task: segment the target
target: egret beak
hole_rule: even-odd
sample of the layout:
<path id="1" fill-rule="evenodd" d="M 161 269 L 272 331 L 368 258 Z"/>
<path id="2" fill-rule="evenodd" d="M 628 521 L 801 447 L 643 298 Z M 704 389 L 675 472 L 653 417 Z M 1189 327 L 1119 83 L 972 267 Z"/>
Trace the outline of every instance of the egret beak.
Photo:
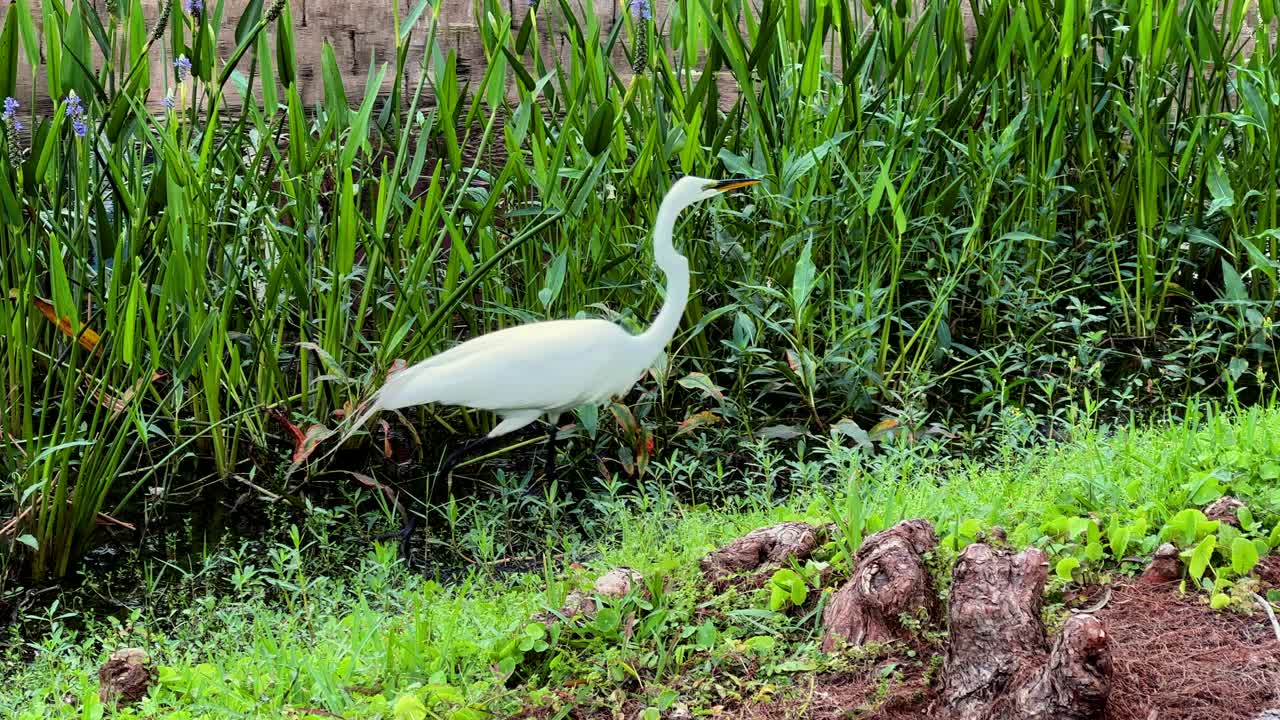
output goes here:
<path id="1" fill-rule="evenodd" d="M 708 189 L 713 189 L 719 192 L 726 192 L 754 185 L 759 183 L 760 179 L 749 179 L 737 178 L 722 181 L 711 184 Z"/>

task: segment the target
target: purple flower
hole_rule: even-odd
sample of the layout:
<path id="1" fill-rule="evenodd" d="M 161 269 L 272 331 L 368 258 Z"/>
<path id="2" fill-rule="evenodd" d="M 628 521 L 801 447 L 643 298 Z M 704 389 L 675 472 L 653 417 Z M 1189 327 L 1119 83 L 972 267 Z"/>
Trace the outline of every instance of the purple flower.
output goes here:
<path id="1" fill-rule="evenodd" d="M 82 105 L 81 100 L 74 90 L 70 90 L 65 101 L 65 115 L 72 120 L 72 126 L 74 131 L 77 136 L 82 138 L 86 136 L 88 131 L 88 126 L 83 120 L 85 113 Z"/>
<path id="2" fill-rule="evenodd" d="M 642 19 L 647 20 L 651 18 L 651 9 L 649 0 L 630 0 L 630 6 L 633 16 L 638 20 Z"/>
<path id="3" fill-rule="evenodd" d="M 180 55 L 174 62 L 178 82 L 183 82 L 191 72 L 192 68 L 192 62 L 184 55 Z"/>
<path id="4" fill-rule="evenodd" d="M 204 4 L 203 0 L 184 0 L 184 7 L 187 13 L 191 15 L 197 15 L 202 12 L 204 8 Z"/>
<path id="5" fill-rule="evenodd" d="M 176 106 L 176 102 L 173 96 L 170 94 L 163 98 L 161 102 L 162 107 L 166 110 L 173 110 Z"/>
<path id="6" fill-rule="evenodd" d="M 66 99 L 65 115 L 69 118 L 76 118 L 82 115 L 84 111 L 80 99 L 74 90 L 70 90 Z"/>
<path id="7" fill-rule="evenodd" d="M 19 101 L 12 97 L 6 97 L 4 101 L 4 110 L 2 115 L 0 115 L 0 120 L 10 125 L 13 130 L 20 131 L 24 129 L 24 126 L 16 116 L 17 111 L 20 107 Z"/>

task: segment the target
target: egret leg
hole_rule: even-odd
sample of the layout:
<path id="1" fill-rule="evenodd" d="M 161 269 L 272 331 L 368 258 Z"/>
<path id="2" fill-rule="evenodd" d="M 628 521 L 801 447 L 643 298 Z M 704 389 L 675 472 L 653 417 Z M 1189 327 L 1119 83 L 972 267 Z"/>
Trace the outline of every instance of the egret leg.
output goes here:
<path id="1" fill-rule="evenodd" d="M 552 422 L 547 436 L 545 464 L 544 471 L 546 482 L 550 483 L 556 479 L 556 448 L 558 432 L 557 423 Z"/>
<path id="2" fill-rule="evenodd" d="M 497 437 L 492 434 L 466 443 L 455 449 L 446 457 L 441 466 L 440 477 L 447 478 L 454 468 L 458 464 L 467 456 L 483 449 L 492 444 Z M 407 520 L 404 526 L 397 531 L 376 536 L 375 540 L 381 541 L 395 538 L 400 541 L 400 556 L 407 561 L 409 557 L 409 551 L 410 539 L 418 523 L 418 515 L 406 507 Z"/>

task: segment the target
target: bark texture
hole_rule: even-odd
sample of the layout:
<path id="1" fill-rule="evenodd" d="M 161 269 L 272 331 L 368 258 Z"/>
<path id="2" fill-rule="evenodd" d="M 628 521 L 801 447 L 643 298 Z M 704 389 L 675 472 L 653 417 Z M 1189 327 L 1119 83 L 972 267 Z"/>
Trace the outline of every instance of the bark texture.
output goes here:
<path id="1" fill-rule="evenodd" d="M 1175 582 L 1181 579 L 1183 568 L 1177 548 L 1172 543 L 1164 543 L 1157 549 L 1151 562 L 1139 578 L 1139 583 L 1147 585 L 1158 585 Z"/>
<path id="2" fill-rule="evenodd" d="M 936 617 L 936 596 L 932 582 L 924 563 L 924 555 L 937 546 L 937 538 L 932 527 L 926 520 L 908 520 L 866 538 L 854 557 L 854 571 L 848 582 L 833 595 L 823 614 L 824 635 L 822 649 L 829 652 L 842 641 L 857 646 L 867 644 L 909 639 L 909 633 L 899 619 L 904 614 L 918 617 L 925 622 Z"/>
<path id="3" fill-rule="evenodd" d="M 1107 635 L 1101 621 L 1089 615 L 1074 615 L 1050 648 L 1040 616 L 1043 588 L 1049 569 L 1046 555 L 1034 548 L 1016 554 L 979 543 L 965 548 L 955 566 L 948 614 L 949 634 L 943 678 L 943 700 L 948 717 L 957 720 L 985 720 L 992 717 L 1007 720 L 1076 720 L 1101 717 L 1109 690 L 1111 665 Z"/>
<path id="4" fill-rule="evenodd" d="M 147 653 L 138 647 L 115 651 L 99 671 L 99 679 L 100 683 L 99 696 L 104 705 L 135 703 L 145 697 L 154 679 L 154 673 Z"/>
<path id="5" fill-rule="evenodd" d="M 785 522 L 775 525 L 755 530 L 703 558 L 699 564 L 705 576 L 718 588 L 725 587 L 733 575 L 750 571 L 768 571 L 778 568 L 790 558 L 806 559 L 818 543 L 818 531 L 811 525 L 801 522 Z"/>
<path id="6" fill-rule="evenodd" d="M 1243 502 L 1232 496 L 1227 495 L 1216 500 L 1207 507 L 1204 512 L 1207 519 L 1216 520 L 1234 526 L 1239 526 L 1237 511 L 1246 506 Z"/>

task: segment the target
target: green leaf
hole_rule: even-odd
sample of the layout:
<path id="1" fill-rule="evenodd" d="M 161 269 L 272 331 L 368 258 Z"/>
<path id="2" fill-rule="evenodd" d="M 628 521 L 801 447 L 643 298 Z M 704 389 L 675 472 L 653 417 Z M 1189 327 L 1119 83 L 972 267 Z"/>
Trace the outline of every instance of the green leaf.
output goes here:
<path id="1" fill-rule="evenodd" d="M 708 619 L 703 622 L 697 629 L 695 636 L 695 640 L 698 647 L 702 649 L 711 649 L 715 647 L 718 637 L 718 632 L 713 622 Z"/>
<path id="2" fill-rule="evenodd" d="M 1206 519 L 1202 512 L 1193 508 L 1187 508 L 1174 515 L 1166 526 L 1167 530 L 1178 544 L 1187 547 L 1196 542 L 1198 523 Z"/>
<path id="3" fill-rule="evenodd" d="M 699 372 L 693 372 L 685 377 L 677 381 L 679 385 L 688 389 L 695 389 L 703 392 L 712 398 L 722 402 L 725 400 L 723 389 L 716 385 L 706 374 Z"/>
<path id="4" fill-rule="evenodd" d="M 1212 596 L 1210 604 L 1212 609 L 1216 610 L 1220 610 L 1226 607 L 1230 604 L 1230 597 L 1222 593 L 1216 593 Z"/>
<path id="5" fill-rule="evenodd" d="M 263 6 L 263 0 L 249 0 L 235 28 L 235 39 L 237 45 L 244 43 L 249 37 L 251 31 L 261 18 Z"/>
<path id="6" fill-rule="evenodd" d="M 538 293 L 538 297 L 544 308 L 548 308 L 558 297 L 563 286 L 567 267 L 567 254 L 562 252 L 556 255 L 549 268 L 545 285 Z"/>
<path id="7" fill-rule="evenodd" d="M 1221 263 L 1224 287 L 1223 295 L 1226 300 L 1234 302 L 1244 302 L 1248 300 L 1248 294 L 1242 279 L 1237 270 L 1223 259 Z"/>
<path id="8" fill-rule="evenodd" d="M 1212 502 L 1223 496 L 1224 490 L 1215 472 L 1202 473 L 1190 483 L 1188 489 L 1191 494 L 1191 502 L 1200 505 L 1204 505 Z"/>
<path id="9" fill-rule="evenodd" d="M 1259 560 L 1258 552 L 1252 541 L 1242 537 L 1236 537 L 1231 543 L 1231 560 L 1233 570 L 1240 576 L 1248 575 L 1257 564 Z"/>
<path id="10" fill-rule="evenodd" d="M 797 606 L 803 605 L 807 597 L 807 586 L 801 581 L 796 581 L 791 586 L 791 602 Z"/>
<path id="11" fill-rule="evenodd" d="M 1114 518 L 1108 530 L 1107 534 L 1113 557 L 1118 560 L 1125 556 L 1128 547 L 1130 542 L 1130 528 L 1119 524 L 1118 518 Z"/>
<path id="12" fill-rule="evenodd" d="M 1237 509 L 1236 515 L 1242 529 L 1247 532 L 1251 532 L 1257 525 L 1252 513 L 1247 506 L 1242 506 Z"/>
<path id="13" fill-rule="evenodd" d="M 1210 169 L 1207 181 L 1207 185 L 1211 195 L 1211 203 L 1206 215 L 1211 215 L 1220 210 L 1233 207 L 1235 203 L 1235 196 L 1229 180 L 1218 162 L 1214 161 L 1210 163 Z"/>
<path id="14" fill-rule="evenodd" d="M 16 84 L 18 65 L 18 53 L 19 39 L 18 34 L 19 16 L 26 10 L 15 5 L 9 5 L 3 30 L 0 34 L 0 94 L 6 97 L 17 95 Z"/>
<path id="15" fill-rule="evenodd" d="M 1213 553 L 1216 547 L 1216 536 L 1210 535 L 1204 538 L 1195 548 L 1192 554 L 1189 566 L 1189 571 L 1192 579 L 1198 582 L 1204 574 L 1211 561 Z"/>
<path id="16" fill-rule="evenodd" d="M 33 550 L 39 550 L 39 544 L 36 538 L 29 534 L 23 534 L 16 538 L 17 541 Z"/>
<path id="17" fill-rule="evenodd" d="M 1073 580 L 1073 572 L 1080 567 L 1080 561 L 1074 557 L 1066 557 L 1059 560 L 1056 566 L 1056 573 L 1058 577 L 1065 581 L 1069 581 Z"/>
<path id="18" fill-rule="evenodd" d="M 825 24 L 821 22 L 814 22 L 810 36 L 802 69 L 800 88 L 801 94 L 806 97 L 812 96 L 820 86 L 821 72 L 823 56 L 822 52 L 825 36 Z"/>
<path id="19" fill-rule="evenodd" d="M 415 696 L 406 694 L 399 697 L 396 701 L 393 707 L 393 715 L 396 720 L 424 720 L 427 716 L 427 709 L 423 702 Z"/>
<path id="20" fill-rule="evenodd" d="M 584 144 L 588 152 L 594 156 L 598 156 L 608 149 L 612 136 L 615 114 L 615 109 L 612 101 L 606 100 L 594 112 L 589 122 L 584 138 Z"/>
<path id="21" fill-rule="evenodd" d="M 812 242 L 810 238 L 805 244 L 796 263 L 792 283 L 792 300 L 797 315 L 802 315 L 806 307 L 817 282 L 817 270 L 812 260 Z"/>

